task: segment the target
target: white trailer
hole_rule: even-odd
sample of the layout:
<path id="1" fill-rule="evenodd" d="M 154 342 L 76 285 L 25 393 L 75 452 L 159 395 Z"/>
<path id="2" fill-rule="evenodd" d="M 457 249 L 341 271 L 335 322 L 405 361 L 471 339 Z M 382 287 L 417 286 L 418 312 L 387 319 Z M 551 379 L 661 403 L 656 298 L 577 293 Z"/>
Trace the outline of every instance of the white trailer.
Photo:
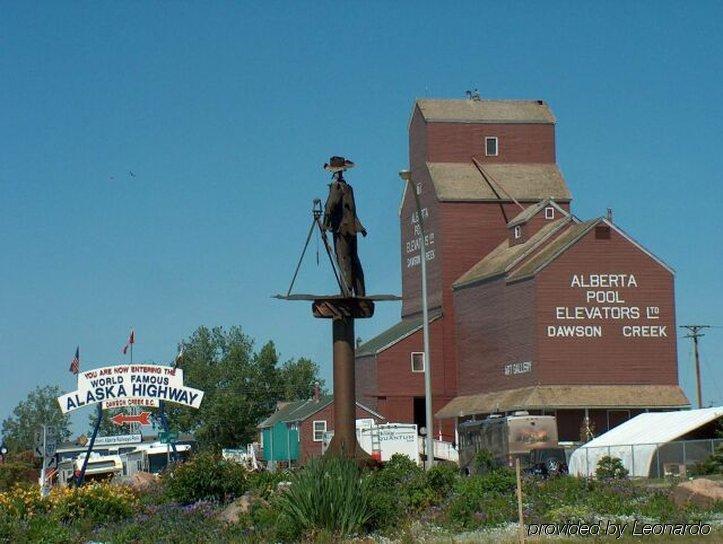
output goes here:
<path id="1" fill-rule="evenodd" d="M 421 462 L 419 453 L 417 433 L 417 424 L 389 423 L 377 425 L 370 424 L 364 420 L 357 420 L 356 434 L 360 447 L 375 459 L 384 462 L 389 461 L 393 455 L 399 453 L 408 457 L 417 464 Z M 324 433 L 322 443 L 322 452 L 325 452 L 333 436 L 333 431 Z"/>
<path id="2" fill-rule="evenodd" d="M 371 455 L 383 462 L 388 462 L 395 453 L 405 455 L 417 464 L 420 464 L 417 424 L 388 423 L 357 430 L 357 438 L 361 447 Z"/>

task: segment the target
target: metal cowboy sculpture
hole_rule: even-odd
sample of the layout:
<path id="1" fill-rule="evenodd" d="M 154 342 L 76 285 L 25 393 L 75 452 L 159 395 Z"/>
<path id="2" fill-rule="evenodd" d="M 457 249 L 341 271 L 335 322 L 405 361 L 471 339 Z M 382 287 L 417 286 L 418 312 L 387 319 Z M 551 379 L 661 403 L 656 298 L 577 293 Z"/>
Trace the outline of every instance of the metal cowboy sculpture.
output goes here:
<path id="1" fill-rule="evenodd" d="M 353 162 L 342 157 L 335 156 L 330 158 L 329 163 L 324 165 L 325 169 L 332 172 L 332 182 L 329 186 L 329 194 L 325 207 L 323 226 L 325 230 L 330 231 L 333 235 L 334 249 L 337 263 L 345 289 L 345 296 L 365 297 L 365 287 L 363 270 L 358 256 L 357 245 L 357 232 L 366 237 L 367 231 L 357 217 L 353 190 L 343 177 L 343 172 L 354 166 Z"/>

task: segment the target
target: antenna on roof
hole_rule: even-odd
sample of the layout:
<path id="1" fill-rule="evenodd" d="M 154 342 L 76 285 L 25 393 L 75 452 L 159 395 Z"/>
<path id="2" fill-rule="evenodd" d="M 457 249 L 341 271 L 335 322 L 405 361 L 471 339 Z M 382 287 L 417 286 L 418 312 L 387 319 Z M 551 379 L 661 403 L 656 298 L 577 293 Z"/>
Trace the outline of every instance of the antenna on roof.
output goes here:
<path id="1" fill-rule="evenodd" d="M 613 212 L 612 208 L 607 208 L 607 210 L 606 217 L 609 222 L 613 222 Z"/>
<path id="2" fill-rule="evenodd" d="M 469 90 L 465 91 L 465 94 L 468 100 L 475 101 L 481 101 L 481 98 L 478 89 L 475 88 L 474 90 Z"/>

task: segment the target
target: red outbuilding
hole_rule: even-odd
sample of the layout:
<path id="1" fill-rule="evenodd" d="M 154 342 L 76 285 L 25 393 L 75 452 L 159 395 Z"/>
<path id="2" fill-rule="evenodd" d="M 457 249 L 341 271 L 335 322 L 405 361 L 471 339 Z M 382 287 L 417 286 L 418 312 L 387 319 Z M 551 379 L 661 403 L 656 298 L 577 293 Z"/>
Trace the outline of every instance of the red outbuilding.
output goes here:
<path id="1" fill-rule="evenodd" d="M 644 410 L 688 407 L 689 403 L 678 385 L 673 271 L 606 217 L 581 222 L 570 211 L 571 194 L 555 160 L 555 117 L 543 101 L 466 100 L 417 100 L 409 125 L 411 185 L 407 185 L 400 209 L 402 285 L 403 299 L 401 321 L 357 349 L 357 399 L 394 421 L 412 422 L 425 427 L 420 284 L 419 224 L 412 189 L 419 195 L 426 234 L 430 317 L 430 348 L 435 436 L 453 442 L 456 419 L 519 410 L 557 414 L 560 440 L 578 440 L 585 414 L 598 434 Z"/>

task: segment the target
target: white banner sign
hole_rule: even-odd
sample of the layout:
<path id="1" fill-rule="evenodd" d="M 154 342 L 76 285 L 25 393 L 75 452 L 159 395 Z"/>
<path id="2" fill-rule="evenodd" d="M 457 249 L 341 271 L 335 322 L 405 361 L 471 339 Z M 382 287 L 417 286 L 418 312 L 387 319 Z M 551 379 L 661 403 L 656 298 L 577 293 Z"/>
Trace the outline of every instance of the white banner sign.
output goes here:
<path id="1" fill-rule="evenodd" d="M 139 443 L 143 440 L 141 434 L 133 434 L 129 435 L 124 435 L 101 437 L 97 437 L 95 442 L 95 446 L 101 446 L 123 444 L 135 443 Z"/>
<path id="2" fill-rule="evenodd" d="M 173 402 L 195 408 L 199 407 L 203 397 L 203 391 L 183 386 L 183 370 L 158 365 L 140 364 L 107 366 L 78 374 L 78 389 L 57 398 L 62 412 L 66 413 L 88 405 L 102 403 L 104 409 L 130 406 L 151 407 L 158 406 L 159 401 Z"/>

